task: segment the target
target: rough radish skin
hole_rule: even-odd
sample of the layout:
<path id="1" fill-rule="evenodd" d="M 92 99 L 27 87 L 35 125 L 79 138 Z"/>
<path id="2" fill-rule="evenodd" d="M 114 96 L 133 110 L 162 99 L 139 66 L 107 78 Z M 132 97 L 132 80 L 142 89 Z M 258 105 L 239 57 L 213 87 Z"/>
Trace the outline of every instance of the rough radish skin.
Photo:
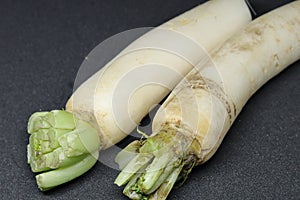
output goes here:
<path id="1" fill-rule="evenodd" d="M 133 199 L 166 199 L 173 186 L 178 178 L 185 179 L 194 166 L 205 162 L 216 152 L 228 130 L 250 97 L 264 84 L 291 64 L 300 59 L 300 1 L 295 1 L 260 17 L 248 25 L 245 29 L 228 40 L 222 48 L 213 55 L 211 61 L 201 68 L 196 68 L 187 75 L 183 81 L 179 83 L 158 111 L 153 121 L 153 134 L 144 141 L 136 141 L 131 144 L 116 157 L 116 161 L 122 170 L 115 182 L 118 186 L 125 185 L 124 194 Z M 132 160 L 124 160 L 124 155 L 131 156 Z"/>
<path id="2" fill-rule="evenodd" d="M 251 21 L 251 14 L 244 0 L 212 0 L 185 13 L 156 28 L 135 41 L 110 62 L 77 89 L 66 105 L 66 110 L 56 110 L 49 112 L 41 112 L 35 113 L 30 117 L 28 125 L 28 133 L 31 134 L 28 149 L 28 161 L 33 172 L 41 173 L 35 177 L 40 190 L 48 190 L 56 186 L 71 180 L 83 174 L 95 164 L 98 158 L 98 151 L 109 147 L 124 138 L 128 133 L 132 131 L 139 122 L 149 111 L 152 106 L 160 102 L 177 83 L 200 61 L 207 57 L 206 51 L 211 52 L 218 48 L 223 42 Z M 136 81 L 145 79 L 151 84 L 146 84 Z M 120 96 L 115 97 L 116 93 Z M 131 79 L 125 79 L 131 76 Z"/>

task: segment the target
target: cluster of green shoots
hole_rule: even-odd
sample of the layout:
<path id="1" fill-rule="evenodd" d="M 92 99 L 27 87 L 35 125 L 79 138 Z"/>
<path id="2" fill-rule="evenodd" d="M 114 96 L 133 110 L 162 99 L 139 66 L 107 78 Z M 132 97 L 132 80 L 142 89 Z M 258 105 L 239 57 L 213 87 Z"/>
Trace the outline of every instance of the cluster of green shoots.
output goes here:
<path id="1" fill-rule="evenodd" d="M 87 122 L 80 120 L 70 113 L 62 110 L 55 110 L 50 112 L 38 112 L 33 114 L 30 118 L 28 124 L 28 132 L 30 136 L 28 148 L 28 161 L 33 172 L 39 173 L 36 177 L 37 183 L 40 189 L 44 191 L 69 181 L 81 175 L 90 169 L 97 161 L 101 144 L 97 129 Z M 115 181 L 118 186 L 126 185 L 123 193 L 132 199 L 165 199 L 175 184 L 179 180 L 185 180 L 187 176 L 196 163 L 197 158 L 192 152 L 199 152 L 199 144 L 180 133 L 175 129 L 169 127 L 155 135 L 143 140 L 136 140 L 130 144 L 117 155 L 116 161 L 119 165 L 121 172 Z"/>
<path id="2" fill-rule="evenodd" d="M 126 185 L 123 192 L 127 196 L 131 199 L 158 199 L 162 200 L 166 198 L 173 187 L 178 180 L 182 180 L 184 181 L 196 163 L 196 157 L 191 153 L 195 148 L 199 149 L 199 146 L 197 142 L 189 140 L 183 135 L 171 129 L 166 131 L 162 131 L 154 136 L 149 137 L 145 140 L 137 140 L 128 145 L 127 147 L 118 154 L 115 160 L 119 165 L 121 172 L 115 181 L 118 186 Z"/>
<path id="3" fill-rule="evenodd" d="M 44 191 L 52 188 L 56 186 L 67 182 L 81 175 L 90 169 L 96 162 L 98 158 L 98 152 L 101 145 L 97 130 L 88 123 L 78 119 L 72 114 L 66 111 L 60 110 L 56 110 L 49 112 L 35 112 L 30 118 L 28 124 L 28 132 L 30 135 L 29 143 L 27 151 L 28 153 L 28 162 L 30 165 L 33 172 L 39 173 L 36 177 L 37 183 L 40 189 Z"/>

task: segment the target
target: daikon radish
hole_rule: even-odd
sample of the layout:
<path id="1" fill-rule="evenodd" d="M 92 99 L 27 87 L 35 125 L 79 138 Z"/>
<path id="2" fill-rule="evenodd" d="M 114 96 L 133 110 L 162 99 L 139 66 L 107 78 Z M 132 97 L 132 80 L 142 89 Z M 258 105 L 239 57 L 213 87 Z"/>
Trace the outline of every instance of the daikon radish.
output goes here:
<path id="1" fill-rule="evenodd" d="M 158 111 L 152 122 L 153 134 L 145 140 L 135 141 L 117 155 L 116 160 L 122 170 L 115 182 L 118 186 L 125 185 L 124 194 L 133 199 L 166 199 L 176 181 L 181 178 L 185 179 L 194 166 L 204 163 L 214 154 L 220 145 L 225 135 L 249 98 L 264 84 L 291 64 L 300 59 L 300 1 L 295 1 L 256 19 L 245 28 L 230 39 L 212 57 L 205 65 L 194 69 L 179 83 Z"/>
<path id="2" fill-rule="evenodd" d="M 129 134 L 149 111 L 152 106 L 160 102 L 175 86 L 197 63 L 205 58 L 208 52 L 212 52 L 217 48 L 227 39 L 251 21 L 251 14 L 244 0 L 212 0 L 189 11 L 171 20 L 147 33 L 132 43 L 110 62 L 80 86 L 74 93 L 67 103 L 65 111 L 59 110 L 48 112 L 39 112 L 32 115 L 28 124 L 28 131 L 31 135 L 28 147 L 28 161 L 33 172 L 44 172 L 36 176 L 37 184 L 41 190 L 46 190 L 76 178 L 92 167 L 98 159 L 98 151 L 107 148 L 121 140 Z"/>

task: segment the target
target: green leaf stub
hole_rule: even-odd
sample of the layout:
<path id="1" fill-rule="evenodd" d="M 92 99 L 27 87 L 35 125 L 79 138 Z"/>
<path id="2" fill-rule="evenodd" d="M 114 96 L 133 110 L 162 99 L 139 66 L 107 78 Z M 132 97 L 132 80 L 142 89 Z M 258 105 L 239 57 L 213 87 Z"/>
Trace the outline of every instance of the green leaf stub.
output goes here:
<path id="1" fill-rule="evenodd" d="M 77 169 L 78 173 L 73 173 L 68 170 L 73 170 L 78 166 L 85 166 L 86 171 L 94 165 L 98 158 L 98 151 L 102 145 L 97 130 L 91 125 L 81 120 L 77 119 L 69 112 L 62 110 L 56 110 L 48 112 L 38 112 L 33 114 L 30 118 L 28 124 L 28 133 L 30 134 L 29 143 L 27 150 L 28 163 L 29 163 L 33 172 L 43 172 L 37 176 L 38 184 L 40 188 L 44 187 L 40 185 L 47 185 L 50 180 L 52 185 L 48 189 L 64 183 L 77 177 L 82 174 L 82 170 Z M 55 182 L 46 174 L 49 174 L 58 178 Z M 89 157 L 94 156 L 92 155 L 97 156 L 93 159 Z"/>

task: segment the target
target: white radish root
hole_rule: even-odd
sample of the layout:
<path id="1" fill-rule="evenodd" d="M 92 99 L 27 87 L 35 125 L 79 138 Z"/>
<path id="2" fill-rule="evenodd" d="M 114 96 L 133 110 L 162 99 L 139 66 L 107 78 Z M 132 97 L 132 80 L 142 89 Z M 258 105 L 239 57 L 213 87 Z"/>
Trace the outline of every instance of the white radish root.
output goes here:
<path id="1" fill-rule="evenodd" d="M 144 141 L 140 141 L 140 145 L 132 156 L 133 160 L 122 164 L 122 171 L 114 182 L 119 186 L 127 184 L 123 193 L 132 199 L 166 199 L 173 186 L 178 178 L 185 178 L 195 165 L 204 163 L 215 153 L 232 124 L 250 97 L 264 84 L 291 64 L 300 59 L 300 1 L 295 1 L 260 17 L 248 25 L 245 29 L 228 40 L 220 50 L 213 54 L 210 61 L 192 70 L 176 87 L 158 111 L 153 121 L 153 134 Z M 149 159 L 141 167 L 135 164 L 144 159 L 145 156 Z M 117 156 L 117 162 L 122 161 L 122 157 Z"/>
<path id="2" fill-rule="evenodd" d="M 28 124 L 28 131 L 31 135 L 28 147 L 28 161 L 33 172 L 43 172 L 36 176 L 37 184 L 41 190 L 47 190 L 71 180 L 88 171 L 97 161 L 99 154 L 99 150 L 107 148 L 120 141 L 130 133 L 155 104 L 159 103 L 196 64 L 207 57 L 206 51 L 212 52 L 228 38 L 251 21 L 251 16 L 248 8 L 244 0 L 212 0 L 189 11 L 152 30 L 132 43 L 116 57 L 79 87 L 74 93 L 66 105 L 66 110 L 56 110 L 49 112 L 39 112 L 32 115 Z"/>

